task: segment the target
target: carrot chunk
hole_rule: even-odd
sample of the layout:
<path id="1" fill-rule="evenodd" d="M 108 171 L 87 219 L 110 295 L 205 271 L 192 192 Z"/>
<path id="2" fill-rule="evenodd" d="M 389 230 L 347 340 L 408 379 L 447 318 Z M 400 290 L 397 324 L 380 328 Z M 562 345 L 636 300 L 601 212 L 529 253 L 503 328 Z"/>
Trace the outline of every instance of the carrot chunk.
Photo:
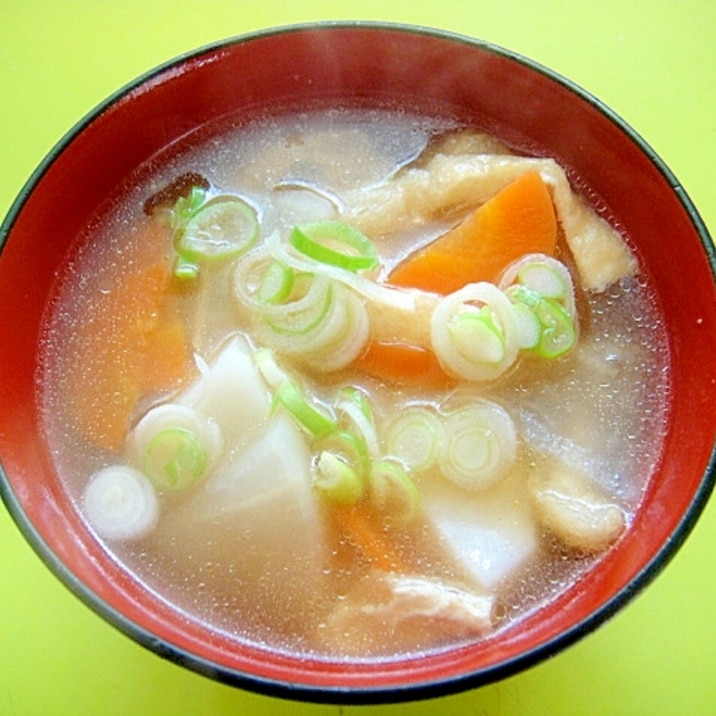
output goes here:
<path id="1" fill-rule="evenodd" d="M 161 258 L 143 267 L 129 271 L 117 277 L 109 291 L 98 296 L 86 318 L 71 337 L 68 354 L 72 356 L 69 371 L 72 376 L 68 407 L 79 431 L 96 445 L 107 450 L 116 451 L 121 448 L 138 402 L 143 395 L 176 387 L 191 371 L 191 352 L 183 324 L 168 306 L 172 278 L 169 258 Z"/>
<path id="2" fill-rule="evenodd" d="M 373 567 L 386 571 L 405 571 L 405 562 L 392 545 L 383 531 L 371 518 L 362 505 L 357 504 L 349 506 L 336 507 L 333 512 L 338 528 L 351 546 L 361 557 Z"/>
<path id="3" fill-rule="evenodd" d="M 146 346 L 139 375 L 140 387 L 142 393 L 162 392 L 180 384 L 187 376 L 192 366 L 192 358 L 184 324 L 178 319 L 170 318 L 156 326 L 146 337 Z"/>
<path id="4" fill-rule="evenodd" d="M 516 179 L 466 217 L 462 222 L 427 246 L 414 252 L 395 268 L 387 281 L 396 286 L 417 288 L 445 295 L 461 288 L 466 284 L 481 281 L 494 281 L 509 264 L 528 253 L 554 254 L 557 240 L 557 220 L 549 191 L 537 171 L 529 171 Z"/>
<path id="5" fill-rule="evenodd" d="M 367 351 L 352 364 L 355 368 L 372 376 L 388 380 L 395 384 L 416 383 L 432 387 L 445 387 L 455 381 L 444 372 L 433 352 L 425 347 L 405 344 L 375 341 L 368 345 Z"/>

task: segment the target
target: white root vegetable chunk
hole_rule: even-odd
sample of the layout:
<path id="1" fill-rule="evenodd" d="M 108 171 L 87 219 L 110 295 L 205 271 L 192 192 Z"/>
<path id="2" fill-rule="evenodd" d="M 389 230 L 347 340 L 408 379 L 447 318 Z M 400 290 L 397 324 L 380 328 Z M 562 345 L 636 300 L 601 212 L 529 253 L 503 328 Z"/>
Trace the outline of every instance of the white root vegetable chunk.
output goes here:
<path id="1" fill-rule="evenodd" d="M 554 160 L 494 154 L 450 155 L 438 153 L 423 166 L 406 170 L 395 179 L 346 197 L 346 211 L 343 218 L 370 236 L 377 236 L 455 212 L 463 212 L 481 205 L 512 181 L 529 170 L 537 170 L 550 188 L 558 217 L 579 272 L 582 284 L 586 289 L 601 292 L 615 281 L 636 271 L 636 261 L 621 235 L 589 208 L 587 204 L 572 191 L 565 172 Z"/>
<path id="2" fill-rule="evenodd" d="M 411 650 L 435 647 L 458 639 L 486 635 L 492 628 L 493 598 L 489 595 L 477 594 L 425 577 L 400 575 L 375 571 L 368 574 L 321 624 L 316 632 L 316 639 L 321 647 L 342 656 L 379 656 L 403 649 Z"/>
<path id="3" fill-rule="evenodd" d="M 258 591 L 273 604 L 286 606 L 314 596 L 319 588 L 326 543 L 318 505 L 312 490 L 311 455 L 305 438 L 287 415 L 279 414 L 270 420 L 265 429 L 249 447 L 230 456 L 196 492 L 164 516 L 155 533 L 157 539 L 174 545 L 173 552 L 184 567 L 193 571 L 203 564 L 220 565 L 217 581 L 234 592 L 241 585 L 242 596 L 247 598 Z"/>
<path id="4" fill-rule="evenodd" d="M 580 471 L 558 460 L 552 460 L 529 477 L 528 488 L 538 520 L 567 547 L 585 552 L 597 552 L 607 548 L 620 536 L 627 526 L 626 515 L 620 507 L 612 502 Z"/>
<path id="5" fill-rule="evenodd" d="M 191 407 L 213 420 L 220 428 L 226 445 L 243 445 L 257 424 L 262 424 L 269 416 L 271 400 L 270 392 L 258 372 L 253 360 L 252 353 L 246 339 L 236 335 L 227 342 L 209 365 L 200 362 L 201 375 L 176 398 L 176 402 Z"/>
<path id="6" fill-rule="evenodd" d="M 111 540 L 133 540 L 146 536 L 155 526 L 159 512 L 158 498 L 152 485 L 142 473 L 129 466 L 116 465 L 102 469 L 90 478 L 83 495 L 83 512 L 90 525 L 101 537 Z"/>
<path id="7" fill-rule="evenodd" d="M 536 553 L 539 544 L 538 529 L 521 481 L 512 477 L 482 493 L 471 493 L 436 480 L 421 482 L 424 511 L 446 553 L 458 567 L 483 590 L 492 591 L 516 574 L 522 565 Z"/>

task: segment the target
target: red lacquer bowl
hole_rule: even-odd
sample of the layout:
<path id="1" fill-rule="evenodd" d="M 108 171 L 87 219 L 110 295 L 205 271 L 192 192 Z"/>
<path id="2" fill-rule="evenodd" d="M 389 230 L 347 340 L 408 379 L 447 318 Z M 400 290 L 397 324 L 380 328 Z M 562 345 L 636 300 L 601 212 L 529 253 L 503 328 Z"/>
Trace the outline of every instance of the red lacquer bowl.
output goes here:
<path id="1" fill-rule="evenodd" d="M 613 615 L 665 566 L 691 530 L 713 487 L 716 422 L 716 305 L 713 248 L 703 223 L 677 180 L 639 136 L 593 97 L 555 74 L 523 58 L 476 40 L 420 28 L 353 23 L 284 28 L 234 39 L 187 55 L 149 73 L 107 100 L 64 137 L 28 181 L 1 228 L 0 303 L 3 313 L 0 361 L 0 448 L 2 496 L 20 529 L 51 570 L 88 605 L 123 632 L 160 655 L 210 677 L 254 691 L 303 700 L 355 703 L 420 699 L 474 687 L 517 673 L 571 644 Z M 557 159 L 572 176 L 578 176 L 603 212 L 620 223 L 653 281 L 665 315 L 670 343 L 672 395 L 662 458 L 631 530 L 593 571 L 560 598 L 498 637 L 437 654 L 395 661 L 350 664 L 293 656 L 235 642 L 184 618 L 133 580 L 97 543 L 63 491 L 39 429 L 36 384 L 39 332 L 51 288 L 71 245 L 102 204 L 138 166 L 194 130 L 227 115 L 250 116 L 292 103 L 369 105 L 388 102 L 424 112 L 449 115 L 497 134 L 508 142 Z"/>

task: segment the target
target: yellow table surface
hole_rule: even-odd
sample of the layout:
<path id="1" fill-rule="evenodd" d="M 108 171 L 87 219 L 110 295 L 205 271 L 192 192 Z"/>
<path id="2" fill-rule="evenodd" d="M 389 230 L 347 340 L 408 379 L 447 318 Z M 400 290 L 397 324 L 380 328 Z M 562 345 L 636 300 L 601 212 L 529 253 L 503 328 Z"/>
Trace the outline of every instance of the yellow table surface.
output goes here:
<path id="1" fill-rule="evenodd" d="M 20 0 L 0 0 L 0 211 L 3 215 L 33 169 L 64 132 L 99 102 L 134 77 L 179 54 L 220 39 L 274 25 L 324 19 L 388 20 L 428 25 L 479 37 L 530 57 L 574 80 L 604 101 L 636 129 L 676 173 L 712 231 L 716 230 L 716 3 L 706 0 L 490 0 L 299 0 Z M 712 714 L 716 696 L 716 576 L 713 559 L 716 542 L 716 506 L 713 502 L 676 558 L 645 592 L 599 630 L 549 661 L 499 683 L 454 696 L 401 706 L 344 707 L 289 703 L 221 685 L 160 659 L 102 621 L 53 577 L 23 539 L 5 510 L 0 507 L 0 714 L 7 716 L 211 715 L 340 714 L 501 714 L 570 714 Z"/>

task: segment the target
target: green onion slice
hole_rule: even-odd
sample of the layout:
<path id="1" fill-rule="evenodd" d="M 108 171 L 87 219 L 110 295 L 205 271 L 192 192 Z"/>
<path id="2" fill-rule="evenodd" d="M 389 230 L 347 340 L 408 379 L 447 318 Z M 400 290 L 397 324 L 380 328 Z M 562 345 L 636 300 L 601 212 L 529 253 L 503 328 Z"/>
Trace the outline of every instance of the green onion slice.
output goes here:
<path id="1" fill-rule="evenodd" d="M 92 528 L 103 538 L 114 540 L 132 540 L 144 537 L 155 527 L 159 514 L 159 501 L 154 487 L 143 473 L 131 467 L 123 465 L 113 465 L 102 469 L 91 477 L 83 493 L 83 512 Z"/>
<path id="2" fill-rule="evenodd" d="M 277 401 L 281 403 L 301 426 L 314 437 L 323 437 L 336 430 L 337 426 L 334 420 L 318 408 L 310 403 L 303 392 L 295 382 L 288 380 L 277 388 L 275 395 Z"/>
<path id="3" fill-rule="evenodd" d="M 182 490 L 196 483 L 204 474 L 209 463 L 209 454 L 206 446 L 199 436 L 190 429 L 176 427 L 163 430 L 154 436 L 147 448 L 143 462 L 143 469 L 146 475 L 159 490 Z"/>
<path id="4" fill-rule="evenodd" d="M 520 344 L 520 330 L 510 300 L 499 288 L 488 282 L 480 282 L 467 285 L 443 298 L 432 313 L 430 325 L 431 333 L 431 346 L 443 369 L 452 376 L 471 381 L 485 381 L 497 378 L 513 365 L 518 355 Z"/>
<path id="5" fill-rule="evenodd" d="M 180 229 L 197 213 L 206 201 L 207 193 L 204 187 L 196 185 L 192 187 L 188 194 L 180 196 L 175 202 L 173 210 L 173 224 L 175 229 Z"/>
<path id="6" fill-rule="evenodd" d="M 248 202 L 239 197 L 231 196 L 217 196 L 204 203 L 200 208 L 193 213 L 183 226 L 178 229 L 175 239 L 175 249 L 180 256 L 193 261 L 207 261 L 223 259 L 241 254 L 254 244 L 259 235 L 259 224 L 257 212 Z"/>
<path id="7" fill-rule="evenodd" d="M 517 444 L 517 434 L 512 420 L 502 407 L 487 401 L 481 401 L 455 410 L 447 414 L 445 420 L 445 443 L 439 459 L 440 468 L 445 476 L 457 485 L 471 491 L 481 490 L 491 486 L 502 477 L 515 460 Z"/>
<path id="8" fill-rule="evenodd" d="M 174 275 L 177 279 L 190 281 L 195 279 L 199 276 L 200 269 L 199 265 L 194 261 L 190 260 L 186 257 L 179 255 L 177 255 L 174 262 Z"/>
<path id="9" fill-rule="evenodd" d="M 520 327 L 521 347 L 543 358 L 550 359 L 558 358 L 571 350 L 576 343 L 576 331 L 575 322 L 559 300 L 544 297 L 532 288 L 519 284 L 515 284 L 507 289 L 507 294 L 513 302 L 513 307 Z"/>
<path id="10" fill-rule="evenodd" d="M 576 317 L 576 307 L 574 285 L 569 270 L 563 263 L 551 256 L 544 254 L 527 254 L 512 264 L 505 270 L 499 284 L 500 288 L 504 290 L 512 290 L 516 285 L 543 298 L 556 299 L 574 321 Z M 529 304 L 522 295 L 520 300 Z"/>
<path id="11" fill-rule="evenodd" d="M 264 247 L 259 247 L 239 259 L 233 276 L 233 292 L 239 308 L 277 331 L 299 335 L 308 332 L 325 318 L 332 304 L 332 282 L 322 275 L 303 271 L 297 271 L 282 262 L 275 261 Z"/>
<path id="12" fill-rule="evenodd" d="M 539 303 L 534 312 L 542 327 L 541 337 L 535 349 L 539 356 L 550 359 L 560 357 L 572 349 L 576 342 L 576 333 L 574 323 L 564 308 L 555 300 L 545 298 Z"/>
<path id="13" fill-rule="evenodd" d="M 371 270 L 379 266 L 379 257 L 375 246 L 371 240 L 361 232 L 353 227 L 342 222 L 329 220 L 302 224 L 294 227 L 289 236 L 289 243 L 299 252 L 323 264 L 334 266 L 350 271 Z"/>
<path id="14" fill-rule="evenodd" d="M 468 309 L 454 315 L 450 319 L 448 326 L 449 333 L 455 347 L 459 353 L 469 361 L 474 363 L 498 364 L 505 358 L 505 341 L 501 330 L 496 323 L 493 314 L 486 305 L 479 309 Z"/>
<path id="15" fill-rule="evenodd" d="M 371 405 L 367 395 L 357 388 L 351 386 L 340 390 L 335 403 L 335 411 L 343 416 L 342 424 L 348 423 L 346 429 L 350 432 L 357 432 L 365 443 L 371 457 L 376 457 L 379 453 L 379 442 Z"/>
<path id="16" fill-rule="evenodd" d="M 165 403 L 149 409 L 133 428 L 128 441 L 128 450 L 134 463 L 140 467 L 158 490 L 176 491 L 186 489 L 205 477 L 223 453 L 224 443 L 222 432 L 217 423 L 192 407 L 176 403 Z"/>
<path id="17" fill-rule="evenodd" d="M 421 495 L 410 474 L 402 465 L 388 458 L 374 462 L 369 477 L 370 497 L 375 507 L 398 526 L 403 526 L 413 521 L 419 513 L 422 502 Z"/>
<path id="18" fill-rule="evenodd" d="M 519 330 L 520 350 L 530 350 L 534 349 L 538 346 L 542 333 L 542 326 L 534 311 L 528 306 L 520 302 L 514 302 L 513 308 L 517 321 Z"/>
<path id="19" fill-rule="evenodd" d="M 327 451 L 340 457 L 355 470 L 357 474 L 364 477 L 368 470 L 370 463 L 370 458 L 365 440 L 360 436 L 340 428 L 318 440 L 314 447 L 319 452 Z"/>
<path id="20" fill-rule="evenodd" d="M 295 281 L 295 272 L 280 261 L 271 261 L 267 267 L 265 272 L 262 277 L 256 292 L 258 300 L 262 303 L 274 305 L 283 303 L 290 297 Z"/>
<path id="21" fill-rule="evenodd" d="M 387 447 L 389 454 L 402 462 L 410 469 L 416 472 L 427 470 L 435 464 L 444 442 L 444 427 L 440 418 L 436 412 L 425 404 L 408 406 L 396 415 L 387 427 Z"/>
<path id="22" fill-rule="evenodd" d="M 337 430 L 338 426 L 333 418 L 310 401 L 295 381 L 290 378 L 278 365 L 270 349 L 260 349 L 254 352 L 255 363 L 263 377 L 275 391 L 274 396 L 275 403 L 282 405 L 302 428 L 314 437 L 319 438 L 324 437 Z"/>
<path id="23" fill-rule="evenodd" d="M 355 503 L 362 497 L 364 489 L 364 482 L 355 469 L 339 456 L 328 451 L 322 451 L 317 458 L 314 468 L 313 487 L 328 502 L 344 505 L 350 505 Z"/>
<path id="24" fill-rule="evenodd" d="M 562 299 L 567 295 L 568 287 L 560 272 L 546 261 L 532 261 L 527 263 L 518 271 L 518 279 L 520 283 L 530 288 L 539 293 L 542 297 L 557 299 Z"/>

